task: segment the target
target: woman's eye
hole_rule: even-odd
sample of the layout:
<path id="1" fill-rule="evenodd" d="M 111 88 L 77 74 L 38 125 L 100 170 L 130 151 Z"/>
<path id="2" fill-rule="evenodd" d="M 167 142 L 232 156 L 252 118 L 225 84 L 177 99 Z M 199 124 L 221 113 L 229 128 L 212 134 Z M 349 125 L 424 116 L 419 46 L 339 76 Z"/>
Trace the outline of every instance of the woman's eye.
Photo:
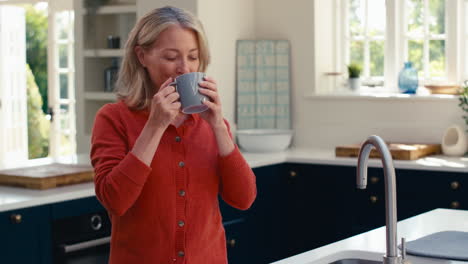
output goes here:
<path id="1" fill-rule="evenodd" d="M 189 57 L 190 60 L 194 61 L 198 60 L 198 57 L 194 57 L 196 56 L 192 57 Z"/>
<path id="2" fill-rule="evenodd" d="M 174 61 L 177 59 L 174 57 L 166 57 L 165 59 L 169 61 Z"/>

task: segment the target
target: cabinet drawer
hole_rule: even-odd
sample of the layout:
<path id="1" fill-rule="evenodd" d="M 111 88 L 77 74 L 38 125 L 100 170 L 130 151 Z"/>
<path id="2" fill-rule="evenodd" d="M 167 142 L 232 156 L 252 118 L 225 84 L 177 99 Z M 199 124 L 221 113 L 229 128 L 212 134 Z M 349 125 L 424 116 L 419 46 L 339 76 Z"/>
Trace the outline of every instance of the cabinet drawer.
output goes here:
<path id="1" fill-rule="evenodd" d="M 96 197 L 87 197 L 89 198 L 84 198 L 52 204 L 51 209 L 51 215 L 53 220 L 71 217 L 76 216 L 83 215 L 91 213 L 105 211 L 105 209 L 99 202 Z"/>

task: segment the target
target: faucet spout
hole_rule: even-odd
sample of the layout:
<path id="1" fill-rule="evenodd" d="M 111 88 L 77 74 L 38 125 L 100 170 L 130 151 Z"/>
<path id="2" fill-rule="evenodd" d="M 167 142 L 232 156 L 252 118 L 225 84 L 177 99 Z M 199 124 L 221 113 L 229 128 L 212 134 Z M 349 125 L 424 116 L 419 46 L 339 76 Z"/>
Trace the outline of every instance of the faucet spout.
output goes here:
<path id="1" fill-rule="evenodd" d="M 358 156 L 357 173 L 357 187 L 361 189 L 365 189 L 367 185 L 367 175 L 368 161 L 371 150 L 375 147 L 380 154 L 384 172 L 386 211 L 386 254 L 384 257 L 384 264 L 394 264 L 401 263 L 401 258 L 398 253 L 397 244 L 397 217 L 396 194 L 396 182 L 395 171 L 391 154 L 384 140 L 378 136 L 372 134 L 362 145 Z"/>

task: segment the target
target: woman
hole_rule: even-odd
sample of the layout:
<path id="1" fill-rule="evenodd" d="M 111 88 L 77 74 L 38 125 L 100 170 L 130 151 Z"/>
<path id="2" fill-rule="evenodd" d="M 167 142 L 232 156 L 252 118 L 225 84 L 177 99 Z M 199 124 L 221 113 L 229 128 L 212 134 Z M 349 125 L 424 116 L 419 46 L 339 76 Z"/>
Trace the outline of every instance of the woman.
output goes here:
<path id="1" fill-rule="evenodd" d="M 204 102 L 210 108 L 203 113 L 190 115 L 182 114 L 178 94 L 173 86 L 169 86 L 176 76 L 189 72 L 204 71 L 209 63 L 209 53 L 204 32 L 200 23 L 192 14 L 178 8 L 164 7 L 152 11 L 140 19 L 129 35 L 118 81 L 118 92 L 119 102 L 105 105 L 97 114 L 92 135 L 91 161 L 95 169 L 95 190 L 98 198 L 108 211 L 112 222 L 110 263 L 163 263 L 214 264 L 227 263 L 225 235 L 218 203 L 218 193 L 230 205 L 242 210 L 249 209 L 256 196 L 255 176 L 231 138 L 228 124 L 223 117 L 217 85 L 213 78 L 207 77 L 200 84 L 200 92 L 210 98 Z"/>

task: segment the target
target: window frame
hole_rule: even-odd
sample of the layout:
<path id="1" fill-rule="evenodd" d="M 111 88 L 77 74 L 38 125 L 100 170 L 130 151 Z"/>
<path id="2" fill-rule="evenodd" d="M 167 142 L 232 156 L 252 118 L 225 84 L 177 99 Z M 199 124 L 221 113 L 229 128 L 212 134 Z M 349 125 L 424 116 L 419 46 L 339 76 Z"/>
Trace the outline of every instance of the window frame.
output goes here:
<path id="1" fill-rule="evenodd" d="M 49 104 L 49 108 L 52 108 L 54 121 L 51 124 L 49 152 L 49 156 L 56 158 L 63 155 L 63 151 L 61 141 L 62 136 L 68 136 L 70 139 L 71 154 L 76 154 L 76 119 L 75 106 L 76 102 L 75 93 L 75 76 L 74 53 L 74 20 L 67 30 L 68 39 L 60 39 L 58 30 L 56 26 L 56 15 L 61 12 L 73 11 L 73 2 L 68 3 L 53 1 L 49 1 L 49 11 L 48 58 L 48 71 L 49 85 L 48 90 Z M 66 74 L 68 79 L 67 86 L 68 99 L 61 98 L 60 93 L 60 74 Z M 60 65 L 59 45 L 67 44 L 67 67 L 61 69 Z M 68 106 L 69 128 L 61 128 L 61 122 L 64 114 L 62 113 L 61 106 Z"/>
<path id="2" fill-rule="evenodd" d="M 397 85 L 398 74 L 406 60 L 408 48 L 407 46 L 406 29 L 407 25 L 406 21 L 405 0 L 386 0 L 386 25 L 384 51 L 384 86 L 372 89 L 376 92 L 384 92 L 399 93 Z M 462 29 L 465 22 L 462 21 L 464 12 L 463 8 L 464 0 L 446 0 L 446 28 L 445 32 L 446 36 L 446 43 L 445 47 L 446 59 L 445 63 L 446 67 L 446 78 L 442 82 L 456 83 L 460 83 L 462 79 L 462 67 L 467 67 L 468 61 L 463 63 L 462 48 L 464 43 L 468 44 L 468 36 L 464 39 L 460 36 L 464 36 Z M 336 52 L 341 55 L 337 58 L 337 66 L 342 65 L 347 65 L 349 62 L 349 48 L 347 47 L 348 17 L 348 12 L 349 0 L 335 0 L 335 14 L 336 20 L 335 33 L 338 50 Z M 371 82 L 375 82 L 375 78 L 365 78 L 362 83 Z M 425 82 L 437 82 L 434 80 L 420 80 L 420 86 L 423 86 Z M 362 72 L 370 70 L 365 68 Z M 430 38 L 425 35 L 425 40 Z M 366 93 L 370 90 L 365 89 Z M 427 2 L 430 0 L 421 0 Z"/>

